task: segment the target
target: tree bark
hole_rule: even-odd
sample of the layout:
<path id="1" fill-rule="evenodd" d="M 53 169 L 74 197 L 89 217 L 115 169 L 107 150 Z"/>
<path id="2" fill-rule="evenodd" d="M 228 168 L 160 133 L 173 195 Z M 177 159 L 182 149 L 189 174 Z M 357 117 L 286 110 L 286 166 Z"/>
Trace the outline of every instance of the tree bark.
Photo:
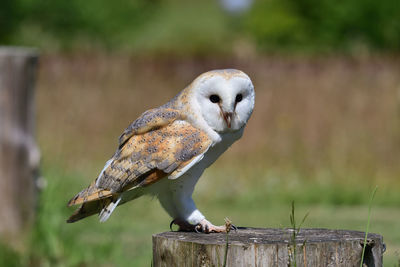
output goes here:
<path id="1" fill-rule="evenodd" d="M 0 235 L 3 241 L 10 242 L 23 233 L 26 228 L 33 219 L 36 201 L 36 189 L 34 176 L 37 176 L 40 157 L 40 154 L 33 137 L 34 127 L 34 83 L 38 58 L 37 52 L 33 49 L 4 47 L 0 47 L 0 204 Z"/>
<path id="2" fill-rule="evenodd" d="M 153 235 L 153 266 L 157 267 L 164 266 L 223 266 L 225 253 L 227 250 L 227 257 L 226 266 L 277 266 L 281 267 L 296 266 L 360 266 L 363 243 L 365 233 L 356 231 L 317 229 L 301 229 L 294 241 L 292 229 L 274 229 L 241 228 L 228 234 L 228 249 L 226 249 L 226 234 L 205 234 L 178 232 L 166 232 Z M 373 267 L 382 266 L 382 257 L 385 247 L 382 236 L 375 234 L 369 234 L 364 259 L 364 266 Z"/>

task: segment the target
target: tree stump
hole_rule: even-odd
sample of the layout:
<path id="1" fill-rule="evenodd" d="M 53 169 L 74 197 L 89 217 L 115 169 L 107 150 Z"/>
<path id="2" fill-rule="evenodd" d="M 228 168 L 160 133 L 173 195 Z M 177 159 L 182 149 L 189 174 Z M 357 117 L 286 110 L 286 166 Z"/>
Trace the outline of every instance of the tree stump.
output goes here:
<path id="1" fill-rule="evenodd" d="M 38 58 L 38 54 L 34 49 L 6 47 L 0 47 L 0 203 L 0 235 L 5 242 L 10 242 L 15 243 L 32 220 L 34 213 L 36 201 L 36 190 L 34 177 L 38 172 L 40 154 L 33 137 L 34 127 L 34 83 Z"/>
<path id="2" fill-rule="evenodd" d="M 302 266 L 360 266 L 365 233 L 357 231 L 318 229 L 301 229 L 293 242 L 293 229 L 286 229 L 239 228 L 236 232 L 232 230 L 228 235 L 228 249 L 226 240 L 227 234 L 206 234 L 179 232 L 166 232 L 153 235 L 153 266 L 223 266 L 226 251 L 227 251 L 226 266 Z M 369 234 L 364 259 L 364 266 L 382 266 L 382 256 L 385 249 L 382 236 L 375 234 Z"/>

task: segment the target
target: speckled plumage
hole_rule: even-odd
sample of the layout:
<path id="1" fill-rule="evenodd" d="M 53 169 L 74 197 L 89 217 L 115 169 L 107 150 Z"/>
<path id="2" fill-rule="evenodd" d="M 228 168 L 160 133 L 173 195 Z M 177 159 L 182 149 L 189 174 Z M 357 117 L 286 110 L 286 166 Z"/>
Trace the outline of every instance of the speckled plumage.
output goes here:
<path id="1" fill-rule="evenodd" d="M 119 139 L 119 145 L 114 155 L 106 164 L 96 180 L 70 200 L 68 206 L 81 204 L 80 208 L 69 218 L 67 222 L 73 222 L 94 214 L 99 213 L 101 222 L 107 220 L 115 207 L 145 194 L 150 194 L 158 197 L 162 205 L 173 218 L 195 225 L 206 219 L 197 209 L 191 197 L 195 184 L 205 169 L 210 165 L 235 141 L 241 137 L 245 125 L 252 112 L 254 104 L 254 91 L 252 83 L 246 74 L 237 70 L 216 70 L 202 74 L 170 101 L 161 107 L 146 111 L 123 132 Z M 218 103 L 211 102 L 210 97 L 214 93 L 221 99 Z"/>

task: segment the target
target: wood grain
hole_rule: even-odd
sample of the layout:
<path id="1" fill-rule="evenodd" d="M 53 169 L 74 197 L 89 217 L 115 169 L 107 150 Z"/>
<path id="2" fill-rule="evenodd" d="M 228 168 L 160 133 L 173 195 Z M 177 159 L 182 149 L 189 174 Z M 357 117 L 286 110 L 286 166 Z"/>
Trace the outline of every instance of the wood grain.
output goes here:
<path id="1" fill-rule="evenodd" d="M 296 253 L 295 260 L 297 266 L 360 266 L 364 233 L 357 231 L 318 229 L 301 229 L 294 244 L 291 239 L 292 229 L 284 229 L 240 228 L 235 232 L 229 232 L 229 244 L 227 260 L 227 266 L 294 266 L 294 261 L 290 254 L 296 245 Z M 153 266 L 157 267 L 166 266 L 222 266 L 223 264 L 226 242 L 226 234 L 204 234 L 180 232 L 166 232 L 153 235 Z M 382 266 L 382 257 L 384 250 L 383 237 L 377 234 L 369 234 L 364 263 L 370 267 Z"/>

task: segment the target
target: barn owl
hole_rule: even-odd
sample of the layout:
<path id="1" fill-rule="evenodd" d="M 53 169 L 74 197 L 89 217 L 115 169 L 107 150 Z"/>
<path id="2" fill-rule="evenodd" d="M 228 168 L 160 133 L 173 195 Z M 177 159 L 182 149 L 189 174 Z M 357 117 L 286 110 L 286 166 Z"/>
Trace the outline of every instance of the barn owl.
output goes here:
<path id="1" fill-rule="evenodd" d="M 210 71 L 200 75 L 193 82 L 167 103 L 157 108 L 146 111 L 127 128 L 120 137 L 118 147 L 112 158 L 108 160 L 97 178 L 86 188 L 69 201 L 68 205 L 81 205 L 67 221 L 71 223 L 97 213 L 101 222 L 106 221 L 117 206 L 147 194 L 157 196 L 162 206 L 173 219 L 172 223 L 178 225 L 180 231 L 194 231 L 207 233 L 227 231 L 224 226 L 216 226 L 209 222 L 197 208 L 192 198 L 194 188 L 203 171 L 208 167 L 241 136 L 254 108 L 255 94 L 253 85 L 250 79 L 244 72 L 232 69 Z"/>

